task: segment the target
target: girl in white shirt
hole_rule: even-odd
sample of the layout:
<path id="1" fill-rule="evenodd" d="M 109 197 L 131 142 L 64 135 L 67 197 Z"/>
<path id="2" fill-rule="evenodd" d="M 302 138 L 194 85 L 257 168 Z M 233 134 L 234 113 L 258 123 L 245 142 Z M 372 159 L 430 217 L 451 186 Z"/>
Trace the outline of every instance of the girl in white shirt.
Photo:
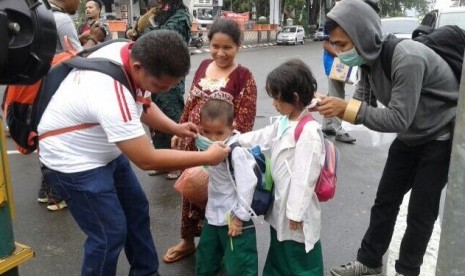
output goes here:
<path id="1" fill-rule="evenodd" d="M 267 76 L 266 89 L 269 96 L 273 98 L 273 105 L 281 115 L 273 124 L 262 129 L 240 135 L 238 142 L 245 147 L 260 146 L 264 151 L 269 150 L 271 161 L 271 173 L 275 187 L 274 192 L 275 198 L 272 208 L 265 218 L 270 223 L 271 239 L 263 274 L 265 276 L 290 275 L 323 276 L 324 271 L 320 239 L 321 210 L 319 202 L 314 190 L 324 162 L 324 151 L 320 124 L 313 120 L 304 125 L 300 138 L 296 141 L 294 137 L 294 131 L 300 119 L 309 114 L 308 108 L 311 103 L 317 88 L 317 83 L 310 69 L 299 59 L 294 59 L 284 63 L 275 69 Z"/>

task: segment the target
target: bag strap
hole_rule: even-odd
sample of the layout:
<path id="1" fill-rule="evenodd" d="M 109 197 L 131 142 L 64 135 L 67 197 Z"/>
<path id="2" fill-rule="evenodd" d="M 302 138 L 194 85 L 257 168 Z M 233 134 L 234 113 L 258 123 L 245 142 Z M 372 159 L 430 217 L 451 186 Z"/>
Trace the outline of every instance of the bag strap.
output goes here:
<path id="1" fill-rule="evenodd" d="M 230 149 L 231 149 L 226 161 L 229 170 L 229 174 L 230 178 L 234 185 L 234 190 L 235 188 L 238 197 L 239 203 L 240 206 L 250 213 L 252 217 L 258 218 L 258 217 L 255 212 L 251 207 L 252 206 L 243 206 L 246 204 L 242 204 L 245 200 L 240 196 L 238 192 L 234 174 L 234 169 L 232 165 L 232 154 L 233 150 L 237 147 L 241 147 L 240 143 L 236 141 L 230 145 L 229 144 Z"/>
<path id="2" fill-rule="evenodd" d="M 433 32 L 434 30 L 434 28 L 426 25 L 420 25 L 418 28 L 413 31 L 412 35 L 412 39 L 414 39 L 419 36 L 423 35 L 427 35 Z"/>
<path id="3" fill-rule="evenodd" d="M 299 121 L 295 129 L 294 134 L 294 138 L 296 142 L 297 142 L 300 137 L 301 134 L 306 123 L 310 122 L 315 120 L 311 114 L 306 114 L 308 115 L 303 116 Z"/>
<path id="4" fill-rule="evenodd" d="M 119 39 L 114 39 L 102 42 L 103 43 L 99 43 L 91 47 L 87 48 L 84 49 L 77 53 L 78 56 L 84 57 L 108 45 L 119 42 L 126 42 L 128 43 L 132 41 L 127 39 L 121 38 L 117 38 Z"/>
<path id="5" fill-rule="evenodd" d="M 31 122 L 35 129 L 33 129 L 34 135 L 29 137 L 30 142 L 37 137 L 37 127 L 46 108 L 51 99 L 63 81 L 72 69 L 96 71 L 108 75 L 123 85 L 135 96 L 135 93 L 127 74 L 123 67 L 119 64 L 111 60 L 103 58 L 89 58 L 89 59 L 77 56 L 65 61 L 51 69 L 45 80 L 42 83 L 40 90 L 41 91 L 33 104 Z M 39 138 L 39 140 L 52 136 L 90 127 L 97 125 L 97 123 L 84 123 L 84 124 L 73 126 L 44 133 Z"/>
<path id="6" fill-rule="evenodd" d="M 315 120 L 311 114 L 307 114 L 300 119 L 295 129 L 294 134 L 294 138 L 296 142 L 298 141 L 305 125 L 309 122 Z M 325 146 L 328 141 L 327 140 L 324 135 L 322 131 L 319 131 L 321 140 L 322 142 L 322 151 L 325 155 L 326 157 L 326 150 Z"/>
<path id="7" fill-rule="evenodd" d="M 235 183 L 234 170 L 234 169 L 232 165 L 232 153 L 235 148 L 241 146 L 239 142 L 238 143 L 237 141 L 228 146 L 230 147 L 230 153 L 228 154 L 227 161 L 228 168 L 230 172 L 231 176 Z"/>
<path id="8" fill-rule="evenodd" d="M 48 104 L 55 93 L 58 89 L 62 82 L 71 71 L 73 69 L 96 71 L 108 75 L 126 87 L 134 94 L 133 88 L 123 67 L 117 63 L 111 60 L 103 58 L 89 58 L 89 59 L 78 56 L 76 56 L 53 67 L 45 78 L 40 89 L 40 92 L 33 106 L 31 121 L 37 126 Z"/>
<path id="9" fill-rule="evenodd" d="M 49 137 L 52 136 L 58 135 L 74 131 L 88 128 L 99 125 L 98 123 L 86 123 L 78 125 L 62 128 L 50 131 L 47 132 L 39 136 L 38 140 L 40 141 L 41 140 Z"/>
<path id="10" fill-rule="evenodd" d="M 381 60 L 381 64 L 385 75 L 390 81 L 391 77 L 392 69 L 392 64 L 393 56 L 395 48 L 400 41 L 402 41 L 402 39 L 396 38 L 394 35 L 390 34 L 383 40 L 382 45 L 382 49 L 380 54 Z"/>

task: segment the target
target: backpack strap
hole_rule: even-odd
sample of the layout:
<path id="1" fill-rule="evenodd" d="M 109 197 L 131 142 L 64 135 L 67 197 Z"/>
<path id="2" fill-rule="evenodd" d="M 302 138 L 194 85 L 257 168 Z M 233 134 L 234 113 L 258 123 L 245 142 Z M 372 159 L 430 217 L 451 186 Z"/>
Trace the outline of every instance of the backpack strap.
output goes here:
<path id="1" fill-rule="evenodd" d="M 412 34 L 412 39 L 416 39 L 415 38 L 422 35 L 426 35 L 432 33 L 434 30 L 434 28 L 426 25 L 421 25 L 415 29 Z"/>
<path id="2" fill-rule="evenodd" d="M 59 64 L 52 68 L 46 78 L 42 83 L 40 90 L 40 92 L 33 105 L 31 119 L 32 124 L 35 128 L 32 135 L 29 136 L 29 143 L 33 143 L 32 141 L 37 138 L 37 127 L 46 108 L 51 99 L 60 86 L 62 82 L 71 71 L 73 69 L 96 71 L 108 75 L 123 85 L 130 90 L 133 95 L 135 93 L 129 80 L 127 73 L 121 65 L 111 60 L 103 58 L 89 58 L 89 59 L 77 56 Z M 39 140 L 52 136 L 57 135 L 76 130 L 92 127 L 99 124 L 95 123 L 85 123 L 83 124 L 55 130 L 42 134 L 39 138 Z"/>
<path id="3" fill-rule="evenodd" d="M 383 40 L 382 45 L 382 49 L 380 54 L 381 60 L 381 65 L 382 65 L 385 76 L 390 80 L 391 78 L 392 68 L 392 61 L 395 48 L 397 45 L 402 39 L 396 38 L 394 35 L 390 34 Z"/>
<path id="4" fill-rule="evenodd" d="M 131 42 L 130 40 L 122 38 L 117 38 L 119 39 L 114 39 L 102 42 L 103 43 L 99 43 L 91 47 L 87 48 L 84 49 L 77 53 L 78 56 L 80 56 L 84 57 L 108 45 L 119 42 L 124 42 L 128 43 Z"/>
<path id="5" fill-rule="evenodd" d="M 299 121 L 295 129 L 294 134 L 294 138 L 297 143 L 298 140 L 299 139 L 304 127 L 308 122 L 313 121 L 315 120 L 311 114 L 309 114 L 304 116 L 299 120 Z"/>
<path id="6" fill-rule="evenodd" d="M 228 166 L 231 176 L 235 182 L 234 171 L 234 169 L 232 165 L 232 153 L 235 148 L 241 146 L 239 142 L 238 143 L 237 141 L 228 146 L 231 148 L 229 149 L 231 149 L 229 154 L 228 155 L 227 160 Z"/>
<path id="7" fill-rule="evenodd" d="M 232 165 L 232 156 L 233 150 L 237 147 L 241 147 L 240 143 L 236 141 L 230 145 L 229 146 L 231 150 L 227 158 L 227 163 L 231 177 L 235 183 L 234 169 Z M 253 169 L 257 178 L 257 182 L 260 183 L 262 182 L 262 175 L 260 165 L 257 161 L 254 155 L 254 158 L 256 162 L 256 164 Z M 266 160 L 263 160 L 263 166 L 266 166 Z"/>

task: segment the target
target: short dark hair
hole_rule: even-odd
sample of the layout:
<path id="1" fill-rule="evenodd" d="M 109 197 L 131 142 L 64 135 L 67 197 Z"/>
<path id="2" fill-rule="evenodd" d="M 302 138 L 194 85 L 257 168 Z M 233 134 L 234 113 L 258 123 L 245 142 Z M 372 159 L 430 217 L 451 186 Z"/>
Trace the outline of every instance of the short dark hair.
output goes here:
<path id="1" fill-rule="evenodd" d="M 87 0 L 86 3 L 91 2 L 95 2 L 100 11 L 101 11 L 103 7 L 103 3 L 99 0 Z"/>
<path id="2" fill-rule="evenodd" d="M 200 112 L 200 121 L 205 119 L 216 120 L 221 119 L 225 120 L 228 126 L 232 126 L 234 119 L 234 108 L 232 104 L 224 100 L 218 99 L 210 99 L 202 105 Z"/>
<path id="3" fill-rule="evenodd" d="M 306 106 L 310 104 L 317 89 L 317 83 L 315 78 L 309 67 L 300 59 L 292 59 L 285 62 L 269 73 L 266 80 L 266 90 L 269 96 L 275 99 L 277 99 L 290 104 L 297 105 Z M 294 92 L 299 96 L 299 102 L 296 102 L 296 98 Z"/>
<path id="4" fill-rule="evenodd" d="M 327 18 L 324 24 L 324 28 L 327 34 L 328 34 L 338 27 L 339 27 L 339 24 L 335 21 L 329 18 Z"/>
<path id="5" fill-rule="evenodd" d="M 215 20 L 210 29 L 208 35 L 208 39 L 211 41 L 213 37 L 216 33 L 222 33 L 228 35 L 233 41 L 237 46 L 241 45 L 241 37 L 242 33 L 239 24 L 235 21 L 228 19 L 221 18 L 216 20 Z"/>
<path id="6" fill-rule="evenodd" d="M 163 75 L 167 75 L 173 77 L 183 77 L 188 74 L 190 67 L 190 55 L 186 44 L 181 36 L 177 32 L 169 30 L 154 30 L 140 37 L 135 43 L 132 48 L 131 57 L 141 63 L 142 67 L 149 72 L 152 76 L 159 77 Z"/>

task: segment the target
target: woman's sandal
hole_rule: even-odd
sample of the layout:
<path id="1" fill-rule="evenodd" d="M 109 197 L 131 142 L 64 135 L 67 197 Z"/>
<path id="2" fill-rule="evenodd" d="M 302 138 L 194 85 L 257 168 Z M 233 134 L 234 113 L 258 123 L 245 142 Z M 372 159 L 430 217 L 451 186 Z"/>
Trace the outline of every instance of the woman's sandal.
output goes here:
<path id="1" fill-rule="evenodd" d="M 163 257 L 163 261 L 168 264 L 176 262 L 181 260 L 191 255 L 196 251 L 196 247 L 185 249 L 187 250 L 180 249 L 175 245 L 167 250 L 166 254 Z"/>

